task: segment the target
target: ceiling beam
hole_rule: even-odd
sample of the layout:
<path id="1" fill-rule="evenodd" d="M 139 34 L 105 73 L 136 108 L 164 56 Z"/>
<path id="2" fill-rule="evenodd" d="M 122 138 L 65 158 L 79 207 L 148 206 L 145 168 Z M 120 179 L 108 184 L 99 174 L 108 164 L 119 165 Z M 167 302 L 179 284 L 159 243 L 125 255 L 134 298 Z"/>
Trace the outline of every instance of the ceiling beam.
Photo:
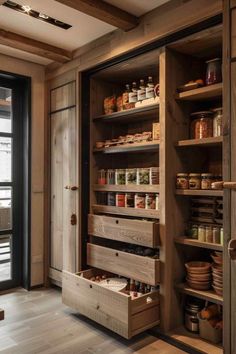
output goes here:
<path id="1" fill-rule="evenodd" d="M 126 31 L 130 30 L 138 25 L 139 19 L 133 15 L 112 5 L 101 0 L 55 0 L 58 2 L 72 8 L 91 16 L 116 27 Z"/>
<path id="2" fill-rule="evenodd" d="M 50 45 L 46 43 L 29 38 L 12 32 L 10 32 L 0 28 L 0 44 L 8 46 L 17 49 L 30 53 L 34 54 L 38 56 L 50 59 L 57 62 L 64 63 L 72 59 L 72 52 Z"/>

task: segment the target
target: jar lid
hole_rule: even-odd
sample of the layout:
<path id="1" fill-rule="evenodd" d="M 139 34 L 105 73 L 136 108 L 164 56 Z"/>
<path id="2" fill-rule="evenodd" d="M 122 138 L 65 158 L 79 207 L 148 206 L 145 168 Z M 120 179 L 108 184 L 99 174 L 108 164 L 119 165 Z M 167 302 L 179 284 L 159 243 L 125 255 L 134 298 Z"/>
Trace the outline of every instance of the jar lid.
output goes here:
<path id="1" fill-rule="evenodd" d="M 213 174 L 211 173 L 202 173 L 201 176 L 204 177 L 213 177 Z"/>
<path id="2" fill-rule="evenodd" d="M 188 177 L 189 176 L 188 173 L 178 173 L 177 176 L 182 177 Z"/>
<path id="3" fill-rule="evenodd" d="M 204 115 L 211 115 L 214 113 L 211 111 L 198 111 L 200 112 L 195 112 L 191 113 L 191 116 Z"/>
<path id="4" fill-rule="evenodd" d="M 189 177 L 199 177 L 202 175 L 198 173 L 191 173 L 190 172 Z"/>

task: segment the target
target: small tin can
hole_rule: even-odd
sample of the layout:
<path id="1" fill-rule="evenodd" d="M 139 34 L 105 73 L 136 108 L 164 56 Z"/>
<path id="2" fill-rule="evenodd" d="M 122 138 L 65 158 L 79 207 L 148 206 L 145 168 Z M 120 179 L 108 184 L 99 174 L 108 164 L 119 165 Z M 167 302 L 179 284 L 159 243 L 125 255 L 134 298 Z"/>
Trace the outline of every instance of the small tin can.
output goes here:
<path id="1" fill-rule="evenodd" d="M 124 185 L 125 183 L 125 169 L 116 169 L 115 172 L 115 184 L 118 185 Z"/>
<path id="2" fill-rule="evenodd" d="M 108 186 L 109 185 L 114 185 L 115 183 L 115 170 L 113 169 L 109 169 L 108 168 L 106 178 Z"/>
<path id="3" fill-rule="evenodd" d="M 133 208 L 134 206 L 134 194 L 130 193 L 126 193 L 125 196 L 125 207 L 130 208 L 130 207 Z"/>
<path id="4" fill-rule="evenodd" d="M 150 179 L 150 184 L 153 185 L 159 184 L 159 167 L 150 167 L 150 176 L 149 181 Z"/>
<path id="5" fill-rule="evenodd" d="M 123 193 L 116 193 L 116 206 L 119 207 L 125 207 L 125 194 Z"/>
<path id="6" fill-rule="evenodd" d="M 146 185 L 150 184 L 150 168 L 138 168 L 137 174 L 138 176 L 138 185 Z"/>
<path id="7" fill-rule="evenodd" d="M 135 168 L 131 169 L 126 169 L 126 175 L 125 184 L 128 185 L 133 184 L 137 184 L 137 169 Z"/>
<path id="8" fill-rule="evenodd" d="M 110 206 L 116 206 L 116 193 L 112 192 L 108 192 L 107 199 L 107 205 Z"/>
<path id="9" fill-rule="evenodd" d="M 97 193 L 97 198 L 98 204 L 103 205 L 107 205 L 107 193 L 105 192 L 101 192 Z"/>
<path id="10" fill-rule="evenodd" d="M 106 183 L 106 170 L 102 169 L 98 171 L 98 184 L 101 185 L 105 185 Z"/>
<path id="11" fill-rule="evenodd" d="M 220 244 L 220 228 L 218 227 L 213 227 L 213 243 Z"/>
<path id="12" fill-rule="evenodd" d="M 156 199 L 155 194 L 146 194 L 145 201 L 145 209 L 156 209 Z"/>
<path id="13" fill-rule="evenodd" d="M 145 194 L 137 193 L 135 195 L 135 208 L 140 208 L 144 209 L 145 207 Z"/>

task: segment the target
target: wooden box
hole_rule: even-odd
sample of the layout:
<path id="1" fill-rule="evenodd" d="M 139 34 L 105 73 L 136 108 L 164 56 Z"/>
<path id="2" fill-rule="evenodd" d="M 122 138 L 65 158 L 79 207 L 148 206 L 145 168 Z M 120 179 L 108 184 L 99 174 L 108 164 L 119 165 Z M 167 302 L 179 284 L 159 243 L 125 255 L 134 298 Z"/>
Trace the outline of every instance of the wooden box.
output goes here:
<path id="1" fill-rule="evenodd" d="M 141 282 L 155 286 L 160 282 L 160 259 L 153 259 L 149 257 L 144 257 L 101 246 L 89 243 L 87 243 L 87 264 L 93 267 L 103 269 L 123 276 L 129 278 L 134 279 Z"/>
<path id="2" fill-rule="evenodd" d="M 94 215 L 90 214 L 88 217 L 88 234 L 98 237 L 139 245 L 154 248 L 159 246 L 159 225 L 157 222 L 138 220 L 128 219 L 115 217 L 111 217 L 102 215 Z"/>
<path id="3" fill-rule="evenodd" d="M 138 298 L 132 300 L 130 296 L 120 292 L 116 292 L 103 287 L 97 283 L 89 280 L 92 276 L 105 271 L 100 271 L 96 269 L 90 269 L 77 274 L 73 274 L 63 270 L 63 278 L 62 295 L 63 303 L 89 318 L 109 329 L 128 339 L 137 334 L 159 324 L 159 292 L 157 291 L 146 294 Z"/>

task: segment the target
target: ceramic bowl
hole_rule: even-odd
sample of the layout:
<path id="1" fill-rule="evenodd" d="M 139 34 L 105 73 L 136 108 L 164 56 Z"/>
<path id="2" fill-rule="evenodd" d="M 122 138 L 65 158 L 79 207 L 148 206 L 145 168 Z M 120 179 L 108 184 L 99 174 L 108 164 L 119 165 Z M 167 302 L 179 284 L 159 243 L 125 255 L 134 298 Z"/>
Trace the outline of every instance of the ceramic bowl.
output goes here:
<path id="1" fill-rule="evenodd" d="M 192 262 L 185 263 L 185 266 L 188 272 L 193 273 L 201 274 L 204 273 L 210 273 L 211 263 L 198 261 L 194 261 Z"/>
<path id="2" fill-rule="evenodd" d="M 212 279 L 211 273 L 201 274 L 189 273 L 188 271 L 188 278 L 193 281 L 207 281 L 211 280 L 211 277 Z"/>
<path id="3" fill-rule="evenodd" d="M 197 290 L 208 290 L 212 287 L 211 286 L 210 282 L 194 282 L 187 279 L 189 278 L 187 278 L 186 277 L 187 283 L 189 286 L 190 287 Z"/>
<path id="4" fill-rule="evenodd" d="M 216 293 L 217 294 L 221 296 L 223 295 L 223 288 L 218 287 L 214 285 L 212 285 Z"/>

